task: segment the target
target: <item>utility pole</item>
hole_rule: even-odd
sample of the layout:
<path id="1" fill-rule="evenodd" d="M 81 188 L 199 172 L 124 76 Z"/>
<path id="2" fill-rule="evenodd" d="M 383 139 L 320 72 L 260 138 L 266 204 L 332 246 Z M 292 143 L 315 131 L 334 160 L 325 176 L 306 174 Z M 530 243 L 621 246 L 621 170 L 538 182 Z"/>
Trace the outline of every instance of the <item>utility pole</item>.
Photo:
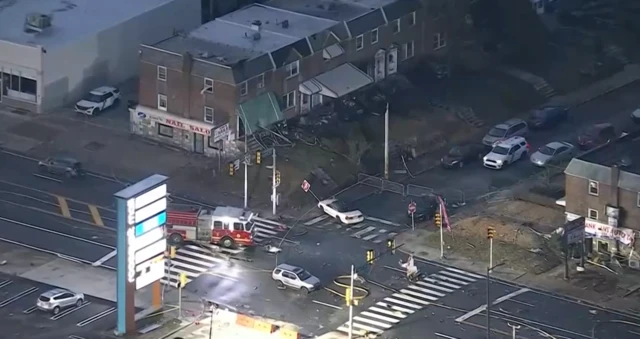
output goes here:
<path id="1" fill-rule="evenodd" d="M 276 215 L 277 199 L 277 186 L 279 183 L 279 176 L 277 179 L 276 160 L 276 151 L 275 146 L 272 151 L 273 164 L 272 173 L 272 212 L 274 216 Z"/>
<path id="2" fill-rule="evenodd" d="M 443 259 L 444 259 L 444 249 L 443 228 L 444 226 L 441 219 L 440 220 L 440 258 Z M 442 218 L 443 212 L 443 206 L 441 202 L 439 205 L 439 218 Z"/>
<path id="3" fill-rule="evenodd" d="M 248 134 L 246 123 L 243 119 L 244 125 L 244 179 L 244 209 L 248 209 L 248 154 L 248 147 L 247 132 Z"/>
<path id="4" fill-rule="evenodd" d="M 384 120 L 384 125 L 385 123 L 384 130 L 385 133 L 384 138 L 384 177 L 387 181 L 389 178 L 389 103 L 387 102 L 386 110 Z"/>
<path id="5" fill-rule="evenodd" d="M 512 329 L 512 339 L 516 339 L 516 330 L 520 328 L 522 326 L 517 325 L 513 325 L 509 323 L 508 322 L 508 327 L 509 325 Z"/>
<path id="6" fill-rule="evenodd" d="M 349 316 L 349 322 L 348 320 L 349 326 L 348 339 L 352 339 L 353 337 L 353 302 L 354 304 L 353 293 L 354 286 L 355 272 L 354 265 L 351 265 L 350 284 L 349 292 L 348 292 Z"/>
<path id="7" fill-rule="evenodd" d="M 486 286 L 486 315 L 487 339 L 490 339 L 491 337 L 490 321 L 491 315 L 490 316 L 491 310 L 490 285 L 490 274 L 492 267 L 488 265 L 486 273 L 486 281 L 487 279 Z"/>

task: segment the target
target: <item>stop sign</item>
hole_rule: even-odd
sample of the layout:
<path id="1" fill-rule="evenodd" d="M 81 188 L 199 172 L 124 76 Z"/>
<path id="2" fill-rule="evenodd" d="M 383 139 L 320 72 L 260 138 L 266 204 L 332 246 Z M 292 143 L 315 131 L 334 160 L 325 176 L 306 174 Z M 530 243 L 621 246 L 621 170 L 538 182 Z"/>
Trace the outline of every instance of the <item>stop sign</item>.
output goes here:
<path id="1" fill-rule="evenodd" d="M 414 214 L 416 211 L 416 207 L 417 207 L 415 202 L 412 201 L 408 206 L 408 211 L 410 214 Z"/>

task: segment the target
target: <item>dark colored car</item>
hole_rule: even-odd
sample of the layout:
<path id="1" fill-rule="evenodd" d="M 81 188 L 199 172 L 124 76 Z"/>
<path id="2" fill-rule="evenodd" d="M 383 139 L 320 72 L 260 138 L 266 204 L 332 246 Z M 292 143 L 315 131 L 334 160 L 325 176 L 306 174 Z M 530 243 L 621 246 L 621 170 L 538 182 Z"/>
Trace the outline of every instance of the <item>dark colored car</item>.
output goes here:
<path id="1" fill-rule="evenodd" d="M 617 138 L 617 134 L 613 125 L 609 123 L 601 123 L 592 126 L 587 129 L 581 133 L 578 137 L 578 144 L 581 150 L 586 150 L 591 149 L 609 142 Z"/>
<path id="2" fill-rule="evenodd" d="M 484 145 L 476 144 L 466 144 L 452 147 L 448 153 L 443 157 L 441 159 L 441 163 L 444 168 L 463 167 L 466 163 L 476 161 L 482 158 L 486 153 Z"/>
<path id="3" fill-rule="evenodd" d="M 631 117 L 632 121 L 636 124 L 640 124 L 640 108 L 635 110 L 634 110 L 631 115 Z"/>
<path id="4" fill-rule="evenodd" d="M 413 216 L 414 222 L 429 220 L 433 218 L 435 214 L 439 207 L 436 197 L 432 196 L 423 196 L 425 197 L 420 197 L 414 200 L 416 206 L 416 210 Z M 411 221 L 412 215 L 407 212 L 408 220 L 409 224 Z"/>
<path id="5" fill-rule="evenodd" d="M 60 175 L 64 175 L 67 177 L 78 177 L 84 175 L 84 171 L 80 162 L 72 158 L 64 157 L 51 157 L 39 162 L 38 167 L 40 171 Z"/>
<path id="6" fill-rule="evenodd" d="M 532 128 L 537 129 L 555 127 L 553 126 L 557 124 L 564 121 L 568 118 L 568 108 L 563 106 L 544 106 L 539 108 L 532 111 L 529 122 L 529 126 Z"/>

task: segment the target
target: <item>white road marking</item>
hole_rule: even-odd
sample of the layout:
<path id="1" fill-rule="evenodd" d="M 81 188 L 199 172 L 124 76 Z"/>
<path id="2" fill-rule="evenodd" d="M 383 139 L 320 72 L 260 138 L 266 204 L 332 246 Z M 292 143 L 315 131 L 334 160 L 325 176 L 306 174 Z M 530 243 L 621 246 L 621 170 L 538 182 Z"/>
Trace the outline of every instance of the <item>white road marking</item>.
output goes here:
<path id="1" fill-rule="evenodd" d="M 456 322 L 462 322 L 486 310 L 487 305 L 485 304 L 455 319 Z M 528 288 L 521 289 L 506 295 L 497 299 L 490 304 L 496 305 L 509 299 L 530 291 Z"/>
<path id="2" fill-rule="evenodd" d="M 480 275 L 469 272 L 454 268 L 450 267 L 445 268 L 450 271 L 456 272 L 462 274 L 464 274 L 477 279 L 485 279 L 485 277 Z"/>
<path id="3" fill-rule="evenodd" d="M 337 330 L 345 333 L 349 333 L 349 331 L 348 322 L 347 324 L 340 326 Z M 354 335 L 359 336 L 364 336 L 366 333 L 367 332 L 363 330 L 359 330 L 354 328 L 352 332 L 353 332 Z"/>
<path id="4" fill-rule="evenodd" d="M 412 290 L 406 289 L 402 289 L 401 292 L 405 294 L 410 296 L 414 296 L 418 297 L 422 299 L 430 300 L 431 301 L 435 301 L 439 299 L 440 298 L 436 297 L 422 293 L 417 292 Z"/>
<path id="5" fill-rule="evenodd" d="M 383 331 L 383 330 L 366 325 L 358 323 L 359 322 L 354 322 L 353 324 L 354 330 L 356 327 L 359 328 L 364 329 L 365 331 L 378 333 L 382 333 Z M 348 329 L 348 325 L 347 323 L 347 327 Z"/>
<path id="6" fill-rule="evenodd" d="M 452 278 L 438 274 L 433 274 L 430 276 L 437 278 L 441 280 L 450 282 L 455 283 L 461 285 L 467 285 L 468 283 L 468 282 Z"/>
<path id="7" fill-rule="evenodd" d="M 372 231 L 376 229 L 376 227 L 367 227 L 366 229 L 358 231 L 350 236 L 360 239 L 363 235 Z"/>
<path id="8" fill-rule="evenodd" d="M 415 283 L 418 285 L 419 285 L 434 289 L 436 289 L 444 292 L 451 293 L 455 291 L 454 289 L 450 289 L 445 287 L 439 286 L 425 282 L 421 281 L 419 281 Z"/>
<path id="9" fill-rule="evenodd" d="M 104 256 L 92 264 L 92 266 L 97 267 L 101 265 L 112 258 L 117 254 L 117 250 L 113 250 L 113 251 Z"/>
<path id="10" fill-rule="evenodd" d="M 381 223 L 388 225 L 395 226 L 399 227 L 401 224 L 386 220 L 378 218 L 367 216 L 365 216 L 365 219 Z"/>
<path id="11" fill-rule="evenodd" d="M 424 281 L 432 282 L 430 283 L 446 286 L 455 289 L 459 289 L 461 286 L 456 285 L 445 282 L 431 278 L 427 277 L 423 278 Z"/>
<path id="12" fill-rule="evenodd" d="M 412 304 L 402 300 L 395 299 L 395 298 L 388 297 L 383 299 L 385 301 L 392 303 L 409 307 L 418 310 L 422 308 L 424 306 Z"/>
<path id="13" fill-rule="evenodd" d="M 398 306 L 393 305 L 388 303 L 381 302 L 377 302 L 376 305 L 381 306 L 387 309 L 393 309 L 393 310 L 409 314 L 412 314 L 416 311 L 413 310 Z"/>
<path id="14" fill-rule="evenodd" d="M 458 279 L 461 279 L 468 282 L 474 282 L 478 280 L 473 278 L 472 278 L 458 274 L 456 274 L 456 273 L 444 270 L 439 272 L 441 274 Z"/>
<path id="15" fill-rule="evenodd" d="M 378 313 L 386 314 L 397 318 L 403 319 L 407 317 L 405 314 L 400 311 L 390 311 L 388 308 L 386 309 L 379 308 L 375 306 L 371 306 L 369 309 L 369 310 L 374 311 Z"/>
<path id="16" fill-rule="evenodd" d="M 372 325 L 383 328 L 384 329 L 388 329 L 392 327 L 394 325 L 392 325 L 378 321 L 358 316 L 354 316 L 356 317 L 353 317 L 354 322 L 359 322 L 363 322 Z M 354 327 L 355 327 L 355 323 L 354 323 Z"/>
<path id="17" fill-rule="evenodd" d="M 370 235 L 369 235 L 363 238 L 362 239 L 366 241 L 369 241 L 377 237 L 379 235 L 377 234 L 372 234 Z"/>
<path id="18" fill-rule="evenodd" d="M 315 224 L 328 218 L 328 215 L 324 214 L 324 215 L 319 216 L 308 221 L 303 224 L 306 226 L 310 226 Z"/>
<path id="19" fill-rule="evenodd" d="M 403 293 L 397 293 L 393 294 L 393 296 L 399 298 L 415 302 L 419 304 L 428 305 L 432 304 L 431 303 L 405 294 L 402 294 L 406 291 L 409 291 L 404 289 L 400 291 L 403 292 Z"/>
<path id="20" fill-rule="evenodd" d="M 409 285 L 408 288 L 419 291 L 421 291 L 421 292 L 433 295 L 440 297 L 444 297 L 445 295 L 446 294 L 442 293 L 431 290 L 416 286 L 417 285 Z"/>
<path id="21" fill-rule="evenodd" d="M 398 323 L 400 320 L 396 318 L 393 318 L 374 313 L 368 311 L 365 311 L 361 312 L 361 316 L 362 315 L 373 318 L 376 318 L 385 321 L 389 323 Z M 374 307 L 372 307 L 368 309 L 372 311 Z"/>

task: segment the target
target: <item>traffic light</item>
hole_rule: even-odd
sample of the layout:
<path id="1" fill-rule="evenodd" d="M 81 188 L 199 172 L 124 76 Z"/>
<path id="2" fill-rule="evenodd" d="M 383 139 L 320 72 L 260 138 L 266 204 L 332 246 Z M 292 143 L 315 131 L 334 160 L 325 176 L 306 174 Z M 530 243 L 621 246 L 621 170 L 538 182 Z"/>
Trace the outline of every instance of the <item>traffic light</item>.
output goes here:
<path id="1" fill-rule="evenodd" d="M 170 255 L 169 255 L 171 259 L 175 258 L 176 256 L 176 248 L 175 246 L 171 246 L 170 249 Z"/>
<path id="2" fill-rule="evenodd" d="M 261 151 L 256 151 L 256 164 L 259 165 L 261 164 Z"/>
<path id="3" fill-rule="evenodd" d="M 184 288 L 186 286 L 187 282 L 187 274 L 183 272 L 181 272 L 179 278 L 179 283 L 178 287 L 180 288 Z"/>
<path id="4" fill-rule="evenodd" d="M 275 176 L 276 174 L 275 180 L 275 184 L 278 185 L 281 183 L 281 175 L 280 171 L 277 171 L 276 169 Z"/>
<path id="5" fill-rule="evenodd" d="M 235 172 L 235 166 L 233 162 L 229 163 L 229 174 L 230 176 L 234 176 Z"/>
<path id="6" fill-rule="evenodd" d="M 439 212 L 436 212 L 434 216 L 434 220 L 435 224 L 437 227 L 441 227 L 442 226 L 442 222 L 441 215 Z"/>
<path id="7" fill-rule="evenodd" d="M 488 227 L 487 232 L 487 238 L 489 239 L 493 239 L 495 237 L 496 233 L 494 228 L 492 227 Z"/>
<path id="8" fill-rule="evenodd" d="M 366 253 L 366 257 L 367 263 L 371 265 L 374 263 L 375 257 L 375 251 L 372 249 L 368 249 Z"/>
<path id="9" fill-rule="evenodd" d="M 352 292 L 351 288 L 347 287 L 345 293 L 345 298 L 346 306 L 350 306 L 351 304 L 352 296 Z"/>

